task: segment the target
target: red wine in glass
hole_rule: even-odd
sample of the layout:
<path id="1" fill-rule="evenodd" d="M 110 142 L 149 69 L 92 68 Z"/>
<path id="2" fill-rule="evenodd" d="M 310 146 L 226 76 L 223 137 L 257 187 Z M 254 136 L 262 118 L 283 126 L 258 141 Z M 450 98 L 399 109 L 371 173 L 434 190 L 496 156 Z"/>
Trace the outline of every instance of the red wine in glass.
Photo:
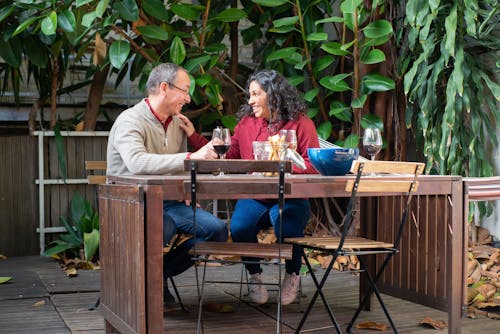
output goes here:
<path id="1" fill-rule="evenodd" d="M 229 129 L 227 128 L 216 127 L 213 131 L 212 136 L 212 145 L 214 149 L 219 155 L 220 159 L 224 159 L 226 153 L 229 149 L 231 144 L 231 135 Z M 224 172 L 220 170 L 219 176 L 223 176 Z"/>
<path id="2" fill-rule="evenodd" d="M 373 127 L 369 127 L 365 129 L 363 137 L 363 148 L 367 154 L 371 155 L 371 160 L 375 160 L 375 156 L 380 152 L 383 143 L 381 134 L 380 129 Z"/>
<path id="3" fill-rule="evenodd" d="M 231 145 L 213 145 L 214 149 L 219 155 L 220 156 L 224 155 L 229 150 L 230 146 Z"/>
<path id="4" fill-rule="evenodd" d="M 371 156 L 374 156 L 379 153 L 381 149 L 381 145 L 371 144 L 366 144 L 368 145 L 363 145 L 363 150 L 364 148 L 365 152 Z"/>

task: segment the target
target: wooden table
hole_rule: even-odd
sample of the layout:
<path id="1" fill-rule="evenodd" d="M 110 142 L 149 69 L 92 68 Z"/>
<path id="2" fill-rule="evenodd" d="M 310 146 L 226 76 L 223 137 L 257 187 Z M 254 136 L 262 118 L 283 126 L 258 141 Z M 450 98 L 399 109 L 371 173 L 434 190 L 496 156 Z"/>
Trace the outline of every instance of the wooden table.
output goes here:
<path id="1" fill-rule="evenodd" d="M 162 234 L 163 200 L 181 200 L 190 198 L 188 175 L 168 176 L 139 175 L 109 178 L 114 184 L 100 185 L 99 190 L 99 200 L 101 231 L 101 303 L 108 333 L 115 329 L 122 333 L 147 333 L 154 334 L 163 332 L 163 301 Z M 462 178 L 457 176 L 422 176 L 415 200 L 418 201 L 418 211 L 413 212 L 409 227 L 401 245 L 401 251 L 393 261 L 388 275 L 381 278 L 379 286 L 381 291 L 401 298 L 447 311 L 448 317 L 449 333 L 460 333 L 461 319 L 464 304 L 465 278 L 464 262 L 467 240 L 465 232 L 463 214 L 463 189 Z M 216 186 L 221 195 L 204 197 L 200 194 L 199 199 L 271 198 L 276 196 L 251 196 L 267 184 L 277 182 L 276 178 L 250 175 L 229 175 L 222 177 L 201 174 L 197 180 L 209 186 Z M 348 196 L 344 189 L 349 176 L 291 175 L 285 179 L 291 192 L 285 198 L 299 198 L 344 197 Z M 361 233 L 369 237 L 391 224 L 390 198 L 371 198 L 366 200 L 365 209 L 372 210 L 374 214 L 361 217 Z M 383 219 L 385 224 L 377 223 Z"/>

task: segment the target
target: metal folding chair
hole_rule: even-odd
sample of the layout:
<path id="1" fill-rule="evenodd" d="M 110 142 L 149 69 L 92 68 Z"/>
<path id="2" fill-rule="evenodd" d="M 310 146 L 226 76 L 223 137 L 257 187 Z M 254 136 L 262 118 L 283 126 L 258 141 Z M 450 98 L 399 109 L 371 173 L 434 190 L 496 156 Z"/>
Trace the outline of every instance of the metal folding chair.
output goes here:
<path id="1" fill-rule="evenodd" d="M 191 203 L 194 215 L 195 232 L 196 230 L 196 203 L 197 199 L 212 198 L 217 195 L 221 198 L 228 197 L 236 199 L 241 198 L 278 198 L 279 212 L 279 225 L 284 224 L 282 215 L 286 193 L 290 193 L 290 186 L 285 183 L 285 173 L 291 173 L 291 161 L 283 161 L 227 160 L 185 160 L 185 169 L 191 172 L 191 181 L 186 186 L 191 194 Z M 192 253 L 196 261 L 203 264 L 203 271 L 200 279 L 198 272 L 198 267 L 196 267 L 196 277 L 198 289 L 198 309 L 197 334 L 202 330 L 203 292 L 206 283 L 228 283 L 241 284 L 241 281 L 210 281 L 206 279 L 206 263 L 210 262 L 229 263 L 249 263 L 247 261 L 209 257 L 209 255 L 216 255 L 258 258 L 263 259 L 274 259 L 270 261 L 261 261 L 260 264 L 274 264 L 279 266 L 278 283 L 263 283 L 277 286 L 278 294 L 277 321 L 276 332 L 280 334 L 282 330 L 281 309 L 281 289 L 283 260 L 288 260 L 292 258 L 292 245 L 279 242 L 272 244 L 267 244 L 236 242 L 229 242 L 225 243 L 219 242 L 201 241 L 195 243 Z M 263 176 L 250 177 L 243 174 L 241 181 L 228 185 L 217 181 L 224 176 L 214 176 L 210 174 L 219 171 L 227 173 L 247 174 L 253 172 L 271 172 L 278 176 L 269 177 Z M 208 175 L 198 175 L 203 173 L 208 173 Z M 280 234 L 278 241 L 282 239 Z"/>
<path id="2" fill-rule="evenodd" d="M 394 332 L 399 333 L 381 297 L 377 283 L 392 256 L 397 252 L 408 217 L 412 195 L 418 187 L 417 176 L 423 173 L 424 163 L 380 161 L 355 161 L 350 171 L 355 174 L 355 178 L 347 182 L 346 189 L 351 195 L 344 218 L 341 224 L 341 236 L 317 237 L 288 238 L 284 241 L 296 244 L 301 247 L 304 260 L 311 274 L 316 290 L 295 332 L 300 333 L 319 295 L 320 296 L 334 327 L 338 333 L 342 333 L 340 326 L 322 290 L 337 258 L 341 256 L 349 256 L 354 255 L 358 257 L 361 271 L 365 273 L 369 283 L 369 289 L 362 299 L 355 313 L 346 328 L 346 333 L 350 331 L 361 311 L 370 299 L 371 293 L 375 294 Z M 366 196 L 369 192 L 373 196 L 398 196 L 402 194 L 406 195 L 406 200 L 394 240 L 374 240 L 358 237 L 349 236 L 348 231 L 354 220 L 360 196 Z M 316 277 L 304 249 L 312 249 L 333 255 L 333 257 L 320 280 Z M 376 255 L 382 253 L 382 258 L 379 266 L 374 275 L 367 269 L 367 264 L 364 258 L 369 255 Z M 377 174 L 387 174 L 382 176 Z"/>

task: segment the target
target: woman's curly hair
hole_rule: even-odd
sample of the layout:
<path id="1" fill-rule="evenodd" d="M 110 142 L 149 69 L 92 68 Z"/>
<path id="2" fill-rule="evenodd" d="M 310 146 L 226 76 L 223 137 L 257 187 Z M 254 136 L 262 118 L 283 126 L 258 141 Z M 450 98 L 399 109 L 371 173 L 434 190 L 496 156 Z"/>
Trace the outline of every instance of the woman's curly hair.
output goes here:
<path id="1" fill-rule="evenodd" d="M 254 81 L 260 85 L 261 89 L 267 93 L 268 105 L 271 112 L 271 123 L 278 123 L 282 121 L 293 120 L 297 119 L 301 113 L 305 114 L 307 110 L 307 107 L 296 87 L 290 85 L 286 77 L 274 70 L 261 70 L 251 75 L 248 80 L 246 90 L 248 94 L 250 83 L 254 82 Z M 252 108 L 247 102 L 241 106 L 237 114 L 239 120 L 245 116 L 253 114 Z"/>

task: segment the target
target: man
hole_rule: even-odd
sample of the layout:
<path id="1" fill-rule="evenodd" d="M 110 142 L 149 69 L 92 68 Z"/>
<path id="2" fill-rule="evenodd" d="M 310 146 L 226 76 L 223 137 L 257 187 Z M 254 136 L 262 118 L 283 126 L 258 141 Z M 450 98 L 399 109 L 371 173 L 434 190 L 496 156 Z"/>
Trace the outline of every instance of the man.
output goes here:
<path id="1" fill-rule="evenodd" d="M 190 79 L 186 70 L 174 64 L 165 63 L 159 65 L 152 70 L 146 84 L 148 97 L 121 113 L 114 123 L 110 132 L 107 150 L 107 175 L 156 174 L 173 174 L 182 172 L 184 159 L 216 159 L 217 155 L 209 141 L 195 132 L 193 125 L 187 117 L 181 114 L 182 107 L 191 100 L 189 95 Z M 169 200 L 164 202 L 163 215 L 163 236 L 164 244 L 168 243 L 176 233 L 194 234 L 193 213 L 189 203 Z M 227 227 L 224 222 L 203 209 L 198 208 L 196 214 L 197 240 L 226 241 L 228 237 Z M 189 268 L 193 264 L 188 251 L 195 242 L 191 239 L 179 246 L 174 253 L 164 257 L 164 278 L 177 275 Z M 173 297 L 166 288 L 164 295 L 166 302 L 172 301 Z M 197 151 L 191 153 L 187 152 L 187 142 Z"/>

